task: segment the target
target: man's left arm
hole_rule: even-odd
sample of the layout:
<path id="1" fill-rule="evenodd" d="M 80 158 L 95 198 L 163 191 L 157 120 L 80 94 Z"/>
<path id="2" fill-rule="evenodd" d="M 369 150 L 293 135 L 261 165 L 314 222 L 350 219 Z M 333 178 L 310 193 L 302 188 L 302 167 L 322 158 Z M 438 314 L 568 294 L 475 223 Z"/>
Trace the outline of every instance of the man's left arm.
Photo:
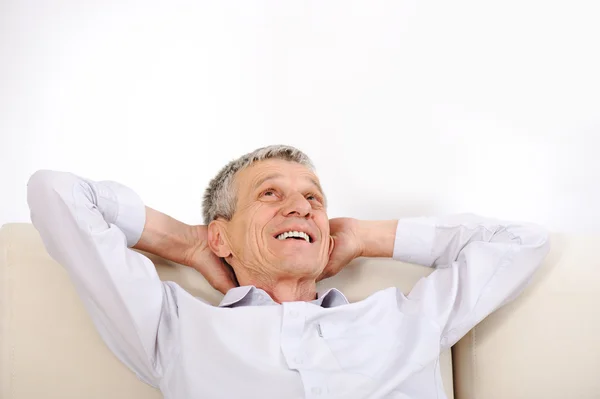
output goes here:
<path id="1" fill-rule="evenodd" d="M 421 280 L 414 286 L 407 299 L 418 303 L 420 309 L 437 323 L 442 332 L 441 344 L 444 349 L 452 346 L 470 330 L 487 316 L 519 295 L 525 288 L 549 251 L 549 241 L 548 232 L 539 226 L 532 224 L 505 222 L 470 214 L 463 214 L 440 218 L 432 217 L 408 218 L 397 221 L 374 222 L 370 221 L 359 222 L 359 234 L 363 242 L 362 256 L 378 257 L 390 257 L 404 262 L 437 268 L 428 277 Z"/>

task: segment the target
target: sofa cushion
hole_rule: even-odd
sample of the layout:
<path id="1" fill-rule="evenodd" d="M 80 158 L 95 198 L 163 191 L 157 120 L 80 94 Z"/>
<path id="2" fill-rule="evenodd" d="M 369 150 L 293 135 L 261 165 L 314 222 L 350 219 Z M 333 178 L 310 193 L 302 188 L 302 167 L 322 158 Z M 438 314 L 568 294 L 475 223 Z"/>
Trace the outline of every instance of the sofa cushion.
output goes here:
<path id="1" fill-rule="evenodd" d="M 0 318 L 2 322 L 0 333 L 0 397 L 4 399 L 80 398 L 93 399 L 110 399 L 161 398 L 160 393 L 142 382 L 113 356 L 97 334 L 63 268 L 51 259 L 45 250 L 37 232 L 31 224 L 7 224 L 0 229 Z M 343 291 L 350 301 L 357 301 L 378 290 L 395 285 L 407 293 L 418 279 L 430 273 L 431 269 L 389 260 L 358 259 L 336 276 L 321 282 L 319 288 L 337 287 Z M 214 305 L 220 302 L 222 294 L 215 290 L 194 270 L 145 253 L 155 264 L 161 279 L 175 281 L 194 296 L 201 297 Z M 446 351 L 441 358 L 444 385 L 449 398 L 453 398 L 451 351 Z"/>

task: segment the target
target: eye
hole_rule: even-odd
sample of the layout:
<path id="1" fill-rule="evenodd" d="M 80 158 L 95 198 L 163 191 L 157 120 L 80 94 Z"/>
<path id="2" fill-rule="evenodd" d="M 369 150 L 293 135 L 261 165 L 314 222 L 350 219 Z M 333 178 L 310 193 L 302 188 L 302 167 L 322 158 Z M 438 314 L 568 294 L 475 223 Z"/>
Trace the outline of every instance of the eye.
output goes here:
<path id="1" fill-rule="evenodd" d="M 265 196 L 266 197 L 272 197 L 276 196 L 276 192 L 275 189 L 270 188 L 262 192 L 261 197 Z"/>
<path id="2" fill-rule="evenodd" d="M 322 203 L 322 197 L 316 194 L 311 194 L 313 193 L 306 195 L 306 199 L 309 201 L 316 201 L 320 203 Z"/>

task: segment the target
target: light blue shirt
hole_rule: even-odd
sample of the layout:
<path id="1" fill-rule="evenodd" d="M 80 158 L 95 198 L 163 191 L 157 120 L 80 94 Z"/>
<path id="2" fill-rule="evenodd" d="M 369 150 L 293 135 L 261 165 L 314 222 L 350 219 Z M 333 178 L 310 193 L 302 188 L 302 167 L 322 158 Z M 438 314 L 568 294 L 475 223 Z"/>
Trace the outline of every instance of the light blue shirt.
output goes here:
<path id="1" fill-rule="evenodd" d="M 132 190 L 116 182 L 96 182 L 63 172 L 39 171 L 28 182 L 28 199 L 33 223 L 40 233 L 48 253 L 64 266 L 103 340 L 116 356 L 144 381 L 160 389 L 166 399 L 216 398 L 319 398 L 382 398 L 445 399 L 439 367 L 440 352 L 450 347 L 485 317 L 521 293 L 549 251 L 548 233 L 537 225 L 505 222 L 472 215 L 460 215 L 401 219 L 398 224 L 393 255 L 394 259 L 436 268 L 429 276 L 420 280 L 406 297 L 396 286 L 384 289 L 359 302 L 349 303 L 342 293 L 334 289 L 319 294 L 315 301 L 274 303 L 266 292 L 255 287 L 237 287 L 227 293 L 219 306 L 213 306 L 187 292 L 174 282 L 160 281 L 153 263 L 145 256 L 130 249 L 140 239 L 145 221 L 145 205 Z"/>

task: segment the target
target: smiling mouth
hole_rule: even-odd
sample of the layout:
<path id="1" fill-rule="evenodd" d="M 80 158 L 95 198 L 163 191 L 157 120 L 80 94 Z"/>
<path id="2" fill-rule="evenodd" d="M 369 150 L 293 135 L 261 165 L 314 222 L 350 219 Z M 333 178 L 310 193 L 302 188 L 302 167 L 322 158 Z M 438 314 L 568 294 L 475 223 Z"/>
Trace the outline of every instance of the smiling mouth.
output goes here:
<path id="1" fill-rule="evenodd" d="M 312 243 L 313 242 L 312 238 L 308 234 L 304 232 L 294 231 L 288 231 L 275 236 L 275 238 L 282 241 L 287 240 L 297 240 L 304 241 L 308 243 Z"/>

